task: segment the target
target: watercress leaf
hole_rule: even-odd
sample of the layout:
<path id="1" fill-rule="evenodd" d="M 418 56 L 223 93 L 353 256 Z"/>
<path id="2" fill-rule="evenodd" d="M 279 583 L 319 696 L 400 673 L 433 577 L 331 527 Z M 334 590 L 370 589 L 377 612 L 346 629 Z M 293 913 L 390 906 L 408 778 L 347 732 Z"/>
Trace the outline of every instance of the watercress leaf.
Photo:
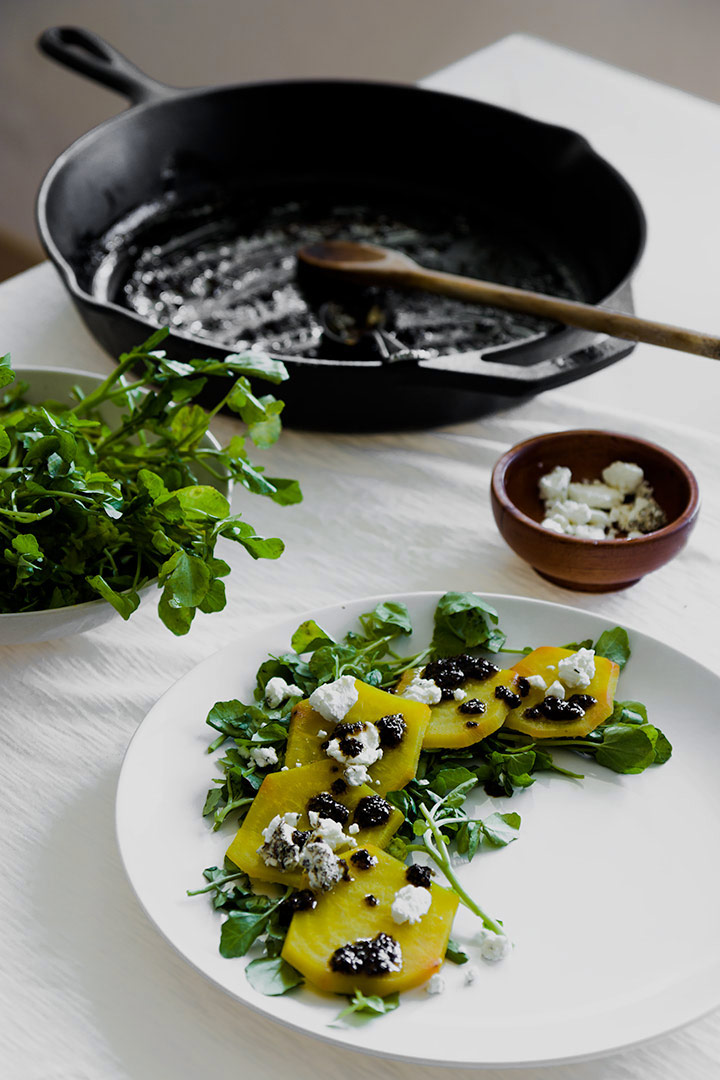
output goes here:
<path id="1" fill-rule="evenodd" d="M 390 635 L 392 636 L 407 635 L 412 634 L 412 626 L 408 610 L 405 604 L 397 602 L 387 601 L 377 605 L 373 611 L 360 616 L 360 621 L 367 639 L 375 639 Z"/>
<path id="2" fill-rule="evenodd" d="M 517 839 L 517 835 L 521 822 L 520 816 L 516 813 L 494 813 L 482 821 L 482 831 L 488 842 L 497 847 L 505 846 Z"/>
<path id="3" fill-rule="evenodd" d="M 245 973 L 248 980 L 255 990 L 268 996 L 280 996 L 305 982 L 303 976 L 280 956 L 274 957 L 264 957 L 253 960 L 246 966 Z"/>
<path id="4" fill-rule="evenodd" d="M 411 794 L 405 789 L 395 791 L 387 792 L 384 797 L 386 801 L 401 811 L 406 818 L 410 819 L 415 817 L 417 813 L 417 805 Z"/>
<path id="5" fill-rule="evenodd" d="M 560 647 L 576 652 L 582 649 L 589 649 L 593 647 L 593 640 L 591 637 L 580 642 L 570 642 Z"/>
<path id="6" fill-rule="evenodd" d="M 314 620 L 310 619 L 300 625 L 291 638 L 291 644 L 296 653 L 301 654 L 313 651 L 327 643 L 335 643 L 333 638 L 324 631 Z"/>
<path id="7" fill-rule="evenodd" d="M 274 414 L 261 421 L 248 424 L 248 433 L 254 444 L 261 449 L 267 448 L 277 442 L 282 430 L 282 423 L 278 414 Z"/>
<path id="8" fill-rule="evenodd" d="M 286 380 L 289 376 L 286 367 L 282 362 L 260 353 L 250 354 L 232 354 L 227 356 L 224 361 L 224 366 L 236 373 L 248 376 L 255 376 L 276 384 Z"/>
<path id="9" fill-rule="evenodd" d="M 613 711 L 608 723 L 643 724 L 648 722 L 647 708 L 642 703 L 634 701 L 615 701 Z"/>
<path id="10" fill-rule="evenodd" d="M 269 917 L 266 912 L 248 911 L 231 911 L 222 926 L 219 951 L 224 958 L 233 958 L 245 955 L 253 943 L 264 931 Z"/>
<path id="11" fill-rule="evenodd" d="M 477 783 L 477 776 L 465 767 L 459 767 L 441 768 L 432 779 L 429 788 L 443 799 L 462 785 L 468 784 L 465 794 Z"/>
<path id="12" fill-rule="evenodd" d="M 141 489 L 146 491 L 155 503 L 163 500 L 169 497 L 169 493 L 161 477 L 156 473 L 148 469 L 141 468 L 138 473 L 138 484 Z"/>
<path id="13" fill-rule="evenodd" d="M 437 606 L 434 620 L 433 651 L 440 656 L 446 656 L 485 644 L 490 639 L 496 652 L 501 646 L 498 633 L 492 633 L 494 624 L 498 622 L 497 611 L 474 593 L 449 592 L 442 597 Z"/>
<path id="14" fill-rule="evenodd" d="M 196 404 L 186 404 L 175 410 L 172 414 L 170 422 L 170 432 L 177 445 L 187 449 L 196 447 L 206 432 L 209 420 L 208 415 L 202 407 Z"/>
<path id="15" fill-rule="evenodd" d="M 186 520 L 200 520 L 204 518 L 225 519 L 231 511 L 227 498 L 213 487 L 202 485 L 195 485 L 178 489 L 173 494 L 185 512 Z"/>
<path id="16" fill-rule="evenodd" d="M 458 965 L 466 964 L 469 960 L 469 956 L 459 945 L 454 939 L 450 938 L 448 941 L 446 952 L 446 959 Z"/>
<path id="17" fill-rule="evenodd" d="M 266 477 L 266 481 L 275 489 L 270 495 L 271 500 L 279 505 L 284 506 L 299 504 L 303 499 L 302 493 L 298 481 L 291 479 L 272 477 Z"/>
<path id="18" fill-rule="evenodd" d="M 352 1015 L 359 1019 L 367 1020 L 390 1013 L 399 1006 L 399 994 L 396 992 L 385 997 L 374 995 L 366 996 L 357 989 L 350 1000 L 349 1006 L 340 1012 L 336 1018 L 334 1024 L 343 1019 Z"/>
<path id="19" fill-rule="evenodd" d="M 657 736 L 654 749 L 654 764 L 664 764 L 672 755 L 672 745 L 663 732 L 657 729 Z"/>
<path id="20" fill-rule="evenodd" d="M 176 606 L 173 602 L 173 592 L 165 586 L 158 603 L 158 614 L 164 625 L 176 636 L 183 636 L 189 632 L 195 614 L 195 606 Z"/>
<path id="21" fill-rule="evenodd" d="M 15 374 L 11 366 L 11 355 L 8 353 L 0 357 L 0 389 L 12 383 L 15 378 Z"/>
<path id="22" fill-rule="evenodd" d="M 87 584 L 103 598 L 110 603 L 126 622 L 139 605 L 141 599 L 136 592 L 132 590 L 120 593 L 113 589 L 101 575 L 94 575 L 86 578 Z"/>
<path id="23" fill-rule="evenodd" d="M 281 556 L 285 548 L 284 542 L 278 538 L 263 538 L 255 535 L 238 541 L 254 559 L 264 559 L 275 560 Z"/>
<path id="24" fill-rule="evenodd" d="M 622 669 L 630 658 L 631 650 L 627 631 L 621 626 L 602 632 L 595 645 L 595 652 L 597 656 L 604 657 L 617 664 Z"/>
<path id="25" fill-rule="evenodd" d="M 641 773 L 654 759 L 657 730 L 649 725 L 640 726 L 636 725 L 611 724 L 603 726 L 602 741 L 596 752 L 596 762 L 616 772 L 626 774 Z"/>
<path id="26" fill-rule="evenodd" d="M 171 606 L 178 608 L 185 607 L 190 608 L 199 605 L 206 595 L 210 581 L 210 574 L 207 566 L 202 559 L 181 549 L 173 554 L 160 569 L 160 581 L 165 586 L 163 595 Z"/>
<path id="27" fill-rule="evenodd" d="M 404 862 L 407 856 L 407 842 L 401 837 L 396 834 L 385 849 L 387 853 L 401 862 Z"/>
<path id="28" fill-rule="evenodd" d="M 223 610 L 226 605 L 226 592 L 224 582 L 218 579 L 212 580 L 202 601 L 198 606 L 199 610 L 207 614 Z"/>
<path id="29" fill-rule="evenodd" d="M 222 797 L 222 793 L 220 787 L 214 787 L 208 791 L 202 812 L 203 816 L 208 816 L 214 813 Z"/>
<path id="30" fill-rule="evenodd" d="M 10 450 L 12 445 L 11 441 L 4 427 L 0 426 L 0 459 L 6 456 Z M 2 374 L 2 370 L 0 367 L 0 377 Z"/>

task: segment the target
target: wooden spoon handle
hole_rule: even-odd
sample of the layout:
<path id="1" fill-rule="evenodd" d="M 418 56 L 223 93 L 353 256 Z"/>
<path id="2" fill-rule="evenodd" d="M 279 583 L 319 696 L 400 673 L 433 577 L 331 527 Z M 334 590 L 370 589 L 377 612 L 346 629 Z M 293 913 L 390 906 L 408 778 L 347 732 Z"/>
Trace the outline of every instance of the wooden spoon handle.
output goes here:
<path id="1" fill-rule="evenodd" d="M 720 359 L 720 338 L 672 325 L 656 322 L 574 301 L 498 284 L 418 267 L 403 266 L 383 275 L 384 280 L 411 288 L 417 288 L 471 302 L 476 302 L 553 319 L 565 324 L 600 332 L 614 337 L 652 344 L 677 350 Z"/>

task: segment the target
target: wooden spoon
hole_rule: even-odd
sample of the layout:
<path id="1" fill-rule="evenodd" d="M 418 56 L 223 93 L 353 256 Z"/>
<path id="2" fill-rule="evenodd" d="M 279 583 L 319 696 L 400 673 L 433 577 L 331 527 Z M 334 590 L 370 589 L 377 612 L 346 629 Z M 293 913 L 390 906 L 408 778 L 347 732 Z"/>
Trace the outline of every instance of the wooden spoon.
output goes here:
<path id="1" fill-rule="evenodd" d="M 470 302 L 475 302 L 549 318 L 565 324 L 591 330 L 619 338 L 648 343 L 677 350 L 720 359 L 720 338 L 667 324 L 647 320 L 587 304 L 508 286 L 424 268 L 404 254 L 377 245 L 340 241 L 325 241 L 307 245 L 298 251 L 298 257 L 303 263 L 318 269 L 340 274 L 360 284 L 382 284 L 393 287 L 416 288 Z"/>

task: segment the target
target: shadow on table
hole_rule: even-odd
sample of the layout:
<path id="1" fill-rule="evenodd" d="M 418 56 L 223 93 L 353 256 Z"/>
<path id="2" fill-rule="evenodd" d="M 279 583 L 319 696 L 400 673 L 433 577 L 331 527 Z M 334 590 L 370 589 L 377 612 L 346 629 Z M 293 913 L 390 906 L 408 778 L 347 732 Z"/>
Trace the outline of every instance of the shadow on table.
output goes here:
<path id="1" fill-rule="evenodd" d="M 98 1064 L 109 1059 L 117 1064 L 105 1077 L 139 1080 L 176 1080 L 205 1076 L 293 1077 L 360 1079 L 371 1073 L 382 1080 L 416 1080 L 419 1075 L 467 1080 L 477 1077 L 476 1070 L 431 1068 L 377 1059 L 371 1063 L 363 1055 L 321 1044 L 276 1025 L 227 997 L 180 959 L 145 918 L 126 879 L 117 850 L 114 827 L 114 803 L 117 772 L 113 769 L 65 810 L 47 836 L 44 850 L 38 851 L 38 870 L 32 904 L 37 925 L 46 936 L 35 943 L 62 977 L 47 991 L 64 999 L 46 1002 L 46 1013 L 62 1012 L 69 1004 L 77 1021 L 66 1045 L 83 1029 L 82 1016 L 90 1025 L 85 1046 L 72 1049 L 72 1060 L 61 1061 L 63 1042 L 48 1031 L 54 1076 L 99 1075 Z M 621 1069 L 611 1075 L 646 1075 L 636 1052 L 600 1062 L 523 1071 L 527 1080 L 606 1080 L 611 1061 Z M 485 1080 L 518 1080 L 515 1069 L 483 1072 Z M 38 1050 L 42 1049 L 42 1034 L 38 1032 Z"/>

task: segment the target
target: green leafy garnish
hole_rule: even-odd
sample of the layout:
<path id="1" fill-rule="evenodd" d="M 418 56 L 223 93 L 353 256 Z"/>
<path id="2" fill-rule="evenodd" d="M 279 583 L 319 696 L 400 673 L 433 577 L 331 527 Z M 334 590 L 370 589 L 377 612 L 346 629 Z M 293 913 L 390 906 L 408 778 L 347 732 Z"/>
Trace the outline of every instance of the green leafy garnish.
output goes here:
<path id="1" fill-rule="evenodd" d="M 157 610 L 162 621 L 175 635 L 186 635 L 197 612 L 212 613 L 225 608 L 225 578 L 231 567 L 214 553 L 220 538 L 236 542 L 255 559 L 278 559 L 284 546 L 280 539 L 260 537 L 240 515 L 232 515 L 227 499 L 206 479 L 231 480 L 284 506 L 302 500 L 296 481 L 268 478 L 249 458 L 246 441 L 263 448 L 278 439 L 282 403 L 271 395 L 255 396 L 248 375 L 279 383 L 288 377 L 282 363 L 264 357 L 232 356 L 223 361 L 202 358 L 179 364 L 157 347 L 168 332 L 160 329 L 141 345 L 122 355 L 114 371 L 85 398 L 76 390 L 76 405 L 25 403 L 27 384 L 15 383 L 8 356 L 0 360 L 0 385 L 8 388 L 0 401 L 0 612 L 22 612 L 73 605 L 102 597 L 127 620 L 140 604 L 139 591 L 156 577 L 161 591 Z M 224 448 L 201 446 L 213 416 L 226 405 L 244 422 L 247 435 L 236 434 Z M 225 377 L 229 389 L 210 412 L 193 402 L 210 378 Z M 108 406 L 115 406 L 120 418 L 109 422 Z"/>
<path id="2" fill-rule="evenodd" d="M 604 657 L 617 664 L 622 669 L 629 659 L 631 652 L 627 631 L 621 627 L 616 627 L 601 634 L 594 647 L 596 656 Z"/>
<path id="3" fill-rule="evenodd" d="M 475 594 L 468 592 L 463 593 L 449 592 L 442 597 L 436 609 L 432 648 L 435 655 L 442 657 L 455 655 L 476 647 L 481 647 L 491 652 L 501 651 L 507 636 L 497 627 L 498 619 L 498 612 Z"/>
<path id="4" fill-rule="evenodd" d="M 359 1020 L 366 1021 L 384 1015 L 397 1009 L 400 1003 L 398 991 L 383 997 L 375 995 L 366 996 L 359 990 L 355 990 L 347 1007 L 341 1011 L 330 1026 L 336 1026 L 337 1022 L 353 1015 Z"/>
<path id="5" fill-rule="evenodd" d="M 256 991 L 269 996 L 279 996 L 304 983 L 304 977 L 294 968 L 279 956 L 271 957 L 262 957 L 252 960 L 246 967 L 245 972 L 248 980 Z"/>

